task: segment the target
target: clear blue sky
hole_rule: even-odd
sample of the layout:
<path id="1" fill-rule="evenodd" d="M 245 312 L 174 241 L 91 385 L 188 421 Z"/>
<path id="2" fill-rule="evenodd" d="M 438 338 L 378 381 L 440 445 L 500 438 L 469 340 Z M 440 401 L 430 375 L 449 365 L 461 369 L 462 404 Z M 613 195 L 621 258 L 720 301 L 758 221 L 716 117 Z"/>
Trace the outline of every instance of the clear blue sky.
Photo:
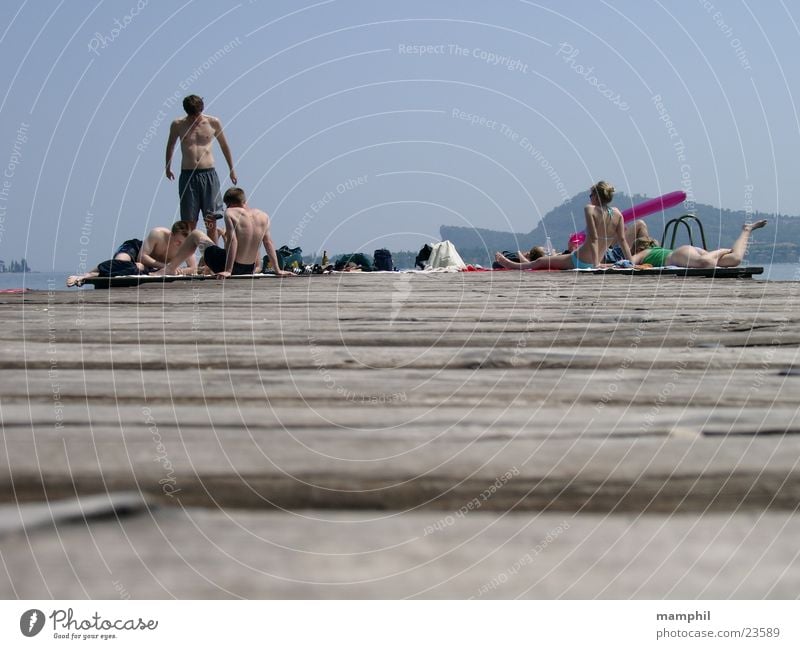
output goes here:
<path id="1" fill-rule="evenodd" d="M 182 114 L 180 99 L 191 92 L 205 97 L 207 112 L 223 119 L 241 183 L 252 204 L 271 213 L 275 242 L 300 244 L 305 252 L 415 248 L 437 238 L 440 224 L 465 225 L 527 232 L 555 205 L 603 177 L 625 192 L 655 195 L 685 187 L 698 202 L 762 212 L 800 213 L 800 184 L 797 179 L 800 7 L 797 3 L 714 0 L 507 1 L 405 2 L 262 0 L 229 3 L 218 1 L 7 2 L 0 34 L 0 168 L 0 259 L 26 257 L 36 270 L 73 270 L 87 251 L 92 261 L 107 258 L 115 244 L 178 218 L 177 185 L 164 178 L 163 163 L 169 120 Z M 227 168 L 217 147 L 215 155 L 220 176 L 226 180 Z"/>

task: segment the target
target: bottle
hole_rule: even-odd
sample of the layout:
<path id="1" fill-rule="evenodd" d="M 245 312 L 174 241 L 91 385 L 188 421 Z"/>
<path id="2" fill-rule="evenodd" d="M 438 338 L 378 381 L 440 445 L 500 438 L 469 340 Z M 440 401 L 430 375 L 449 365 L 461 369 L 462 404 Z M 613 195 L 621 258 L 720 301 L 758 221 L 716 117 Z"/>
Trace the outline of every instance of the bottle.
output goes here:
<path id="1" fill-rule="evenodd" d="M 328 255 L 326 250 L 323 251 L 322 262 L 322 267 L 324 268 L 328 266 L 329 264 L 329 260 Z"/>
<path id="2" fill-rule="evenodd" d="M 545 251 L 545 252 L 547 256 L 551 256 L 554 254 L 554 250 L 551 239 L 549 236 L 546 238 Z"/>

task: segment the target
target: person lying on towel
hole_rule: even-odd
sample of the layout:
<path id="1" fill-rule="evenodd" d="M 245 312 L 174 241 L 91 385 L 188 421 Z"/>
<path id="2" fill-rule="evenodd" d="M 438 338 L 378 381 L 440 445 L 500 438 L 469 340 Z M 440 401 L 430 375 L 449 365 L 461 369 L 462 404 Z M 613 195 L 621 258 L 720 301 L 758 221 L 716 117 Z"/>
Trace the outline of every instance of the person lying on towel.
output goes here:
<path id="1" fill-rule="evenodd" d="M 190 231 L 189 225 L 182 221 L 177 221 L 169 228 L 159 226 L 151 229 L 144 241 L 137 239 L 126 240 L 116 251 L 112 259 L 101 262 L 91 270 L 83 274 L 69 276 L 66 281 L 67 286 L 81 286 L 87 278 L 123 276 L 145 274 L 162 269 L 174 259 Z M 196 260 L 192 257 L 187 260 L 187 273 L 192 274 L 196 273 Z"/>
<path id="2" fill-rule="evenodd" d="M 767 224 L 767 220 L 760 220 L 750 224 L 744 224 L 741 233 L 734 243 L 732 248 L 726 248 L 709 251 L 699 247 L 688 245 L 681 246 L 673 250 L 658 246 L 656 241 L 648 237 L 636 239 L 633 246 L 634 251 L 633 264 L 648 264 L 655 267 L 675 266 L 685 268 L 711 268 L 720 267 L 727 268 L 739 266 L 743 260 L 749 238 L 752 231 L 763 227 Z"/>
<path id="3" fill-rule="evenodd" d="M 495 255 L 496 260 L 503 268 L 518 270 L 562 270 L 595 268 L 602 262 L 606 249 L 614 245 L 620 245 L 625 259 L 631 260 L 631 252 L 625 237 L 625 226 L 621 212 L 609 205 L 613 198 L 614 187 L 605 181 L 600 181 L 590 188 L 590 202 L 584 209 L 586 224 L 586 240 L 578 249 L 569 254 L 545 256 L 531 261 L 513 262 L 500 252 Z"/>

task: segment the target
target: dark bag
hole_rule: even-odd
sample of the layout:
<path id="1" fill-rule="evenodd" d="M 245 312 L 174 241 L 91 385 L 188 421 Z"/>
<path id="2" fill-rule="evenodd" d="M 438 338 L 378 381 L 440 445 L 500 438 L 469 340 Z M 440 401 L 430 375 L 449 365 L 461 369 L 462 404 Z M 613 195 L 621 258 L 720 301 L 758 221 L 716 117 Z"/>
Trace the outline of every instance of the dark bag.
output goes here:
<path id="1" fill-rule="evenodd" d="M 433 249 L 430 244 L 425 244 L 421 249 L 417 256 L 415 260 L 415 266 L 417 266 L 421 269 L 424 269 L 425 264 L 429 259 Z"/>
<path id="2" fill-rule="evenodd" d="M 110 259 L 102 262 L 97 265 L 99 277 L 112 277 L 136 275 L 144 274 L 134 262 L 114 259 Z"/>
<path id="3" fill-rule="evenodd" d="M 378 249 L 374 251 L 374 265 L 376 270 L 381 271 L 394 271 L 393 261 L 391 253 L 388 249 Z"/>
<path id="4" fill-rule="evenodd" d="M 297 267 L 303 268 L 302 250 L 300 247 L 290 248 L 285 245 L 276 250 L 280 270 L 284 270 L 291 269 L 294 262 L 297 262 Z M 262 272 L 266 272 L 268 269 L 269 257 L 265 255 L 262 261 Z"/>
<path id="5" fill-rule="evenodd" d="M 503 255 L 511 261 L 518 263 L 521 261 L 517 253 L 518 252 L 503 251 Z M 492 262 L 492 269 L 500 269 L 505 268 L 496 261 Z"/>
<path id="6" fill-rule="evenodd" d="M 364 271 L 372 271 L 373 269 L 371 259 L 366 255 L 362 253 L 353 253 L 341 256 L 336 262 L 334 266 L 335 270 L 340 271 L 344 269 L 347 264 L 351 263 L 359 267 Z"/>

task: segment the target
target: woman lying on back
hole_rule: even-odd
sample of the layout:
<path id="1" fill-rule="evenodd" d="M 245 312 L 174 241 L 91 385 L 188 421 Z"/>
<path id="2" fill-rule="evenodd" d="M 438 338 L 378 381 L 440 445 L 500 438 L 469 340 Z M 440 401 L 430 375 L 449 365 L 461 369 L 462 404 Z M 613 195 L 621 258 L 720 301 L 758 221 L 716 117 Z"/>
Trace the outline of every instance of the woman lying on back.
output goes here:
<path id="1" fill-rule="evenodd" d="M 634 251 L 633 260 L 634 264 L 649 264 L 655 267 L 677 266 L 687 268 L 735 267 L 742 263 L 746 250 L 751 231 L 761 228 L 767 224 L 767 220 L 760 220 L 750 224 L 744 224 L 741 233 L 731 248 L 718 249 L 713 251 L 707 251 L 696 246 L 684 245 L 673 250 L 665 248 L 658 247 L 658 242 L 648 237 L 636 239 L 634 243 Z"/>
<path id="2" fill-rule="evenodd" d="M 631 252 L 625 238 L 625 228 L 622 214 L 615 208 L 609 206 L 614 194 L 614 187 L 604 181 L 600 181 L 590 189 L 590 204 L 584 208 L 586 224 L 586 239 L 578 249 L 570 254 L 565 254 L 541 257 L 533 261 L 517 263 L 510 260 L 500 252 L 496 252 L 496 259 L 499 264 L 508 269 L 523 270 L 562 270 L 590 268 L 597 267 L 603 260 L 603 256 L 607 248 L 616 244 L 621 247 L 626 259 L 631 259 Z"/>

